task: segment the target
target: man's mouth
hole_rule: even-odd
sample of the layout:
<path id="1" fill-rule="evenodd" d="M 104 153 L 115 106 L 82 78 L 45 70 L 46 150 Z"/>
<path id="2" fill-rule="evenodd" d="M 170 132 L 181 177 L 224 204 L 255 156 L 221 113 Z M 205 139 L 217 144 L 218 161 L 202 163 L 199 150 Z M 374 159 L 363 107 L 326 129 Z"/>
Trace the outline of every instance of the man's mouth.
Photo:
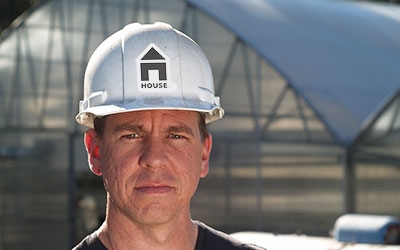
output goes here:
<path id="1" fill-rule="evenodd" d="M 172 191 L 174 189 L 170 186 L 166 185 L 145 185 L 137 187 L 136 186 L 136 190 L 143 193 L 150 194 L 164 194 Z"/>

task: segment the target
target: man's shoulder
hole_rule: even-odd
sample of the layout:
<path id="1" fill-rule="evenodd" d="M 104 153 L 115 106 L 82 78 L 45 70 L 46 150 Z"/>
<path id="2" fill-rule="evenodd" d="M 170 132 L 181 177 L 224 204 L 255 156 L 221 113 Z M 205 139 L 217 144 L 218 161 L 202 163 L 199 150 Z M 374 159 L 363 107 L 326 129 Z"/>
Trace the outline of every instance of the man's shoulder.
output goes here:
<path id="1" fill-rule="evenodd" d="M 196 250 L 206 250 L 211 249 L 228 250 L 266 250 L 258 246 L 240 241 L 222 232 L 208 226 L 200 222 L 196 222 L 199 226 L 199 234 L 198 245 L 196 246 Z"/>
<path id="2" fill-rule="evenodd" d="M 82 240 L 79 244 L 75 246 L 72 250 L 107 250 L 107 249 L 102 243 L 99 238 L 98 239 L 97 233 L 92 233 Z"/>

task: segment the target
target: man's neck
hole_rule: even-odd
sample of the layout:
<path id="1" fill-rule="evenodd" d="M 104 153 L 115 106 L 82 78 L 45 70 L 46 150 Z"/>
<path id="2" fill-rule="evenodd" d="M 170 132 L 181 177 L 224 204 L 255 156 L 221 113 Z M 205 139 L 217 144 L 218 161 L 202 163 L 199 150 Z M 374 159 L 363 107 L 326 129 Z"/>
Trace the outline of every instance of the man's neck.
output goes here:
<path id="1" fill-rule="evenodd" d="M 103 244 L 110 250 L 118 250 L 151 249 L 171 249 L 175 250 L 182 249 L 194 249 L 196 244 L 198 232 L 198 225 L 189 218 L 174 222 L 158 225 L 143 225 L 129 221 L 116 220 L 112 218 L 107 218 L 103 225 L 98 229 L 98 235 Z"/>

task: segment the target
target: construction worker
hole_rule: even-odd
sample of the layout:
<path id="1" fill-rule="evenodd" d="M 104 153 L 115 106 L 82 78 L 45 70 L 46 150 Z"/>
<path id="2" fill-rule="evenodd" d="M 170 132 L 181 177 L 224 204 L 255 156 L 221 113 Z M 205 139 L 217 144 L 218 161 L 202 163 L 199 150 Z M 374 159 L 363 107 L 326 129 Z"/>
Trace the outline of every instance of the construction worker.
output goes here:
<path id="1" fill-rule="evenodd" d="M 112 249 L 117 250 L 130 249 L 171 249 L 175 250 L 202 249 L 261 249 L 257 247 L 242 243 L 198 221 L 192 220 L 190 213 L 190 201 L 197 188 L 199 180 L 207 175 L 212 144 L 212 136 L 207 132 L 206 124 L 222 118 L 224 111 L 220 105 L 219 98 L 214 96 L 213 78 L 208 60 L 198 45 L 189 37 L 167 24 L 158 22 L 150 25 L 130 24 L 106 39 L 95 51 L 90 59 L 86 70 L 84 82 L 84 99 L 80 103 L 80 110 L 76 118 L 77 122 L 89 128 L 84 137 L 90 169 L 95 174 L 102 177 L 107 194 L 106 217 L 100 228 L 83 240 L 73 249 Z"/>

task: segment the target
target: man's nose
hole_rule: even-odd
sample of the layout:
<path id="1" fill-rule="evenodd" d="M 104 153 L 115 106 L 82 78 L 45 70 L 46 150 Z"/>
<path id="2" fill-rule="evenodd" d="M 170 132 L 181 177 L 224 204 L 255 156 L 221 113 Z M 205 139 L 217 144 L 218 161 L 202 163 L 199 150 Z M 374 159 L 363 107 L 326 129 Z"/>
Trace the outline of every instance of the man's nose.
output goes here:
<path id="1" fill-rule="evenodd" d="M 165 166 L 166 162 L 166 148 L 162 139 L 150 137 L 151 138 L 147 138 L 144 144 L 142 153 L 140 158 L 140 162 L 139 163 L 141 167 L 152 168 L 156 168 Z"/>

